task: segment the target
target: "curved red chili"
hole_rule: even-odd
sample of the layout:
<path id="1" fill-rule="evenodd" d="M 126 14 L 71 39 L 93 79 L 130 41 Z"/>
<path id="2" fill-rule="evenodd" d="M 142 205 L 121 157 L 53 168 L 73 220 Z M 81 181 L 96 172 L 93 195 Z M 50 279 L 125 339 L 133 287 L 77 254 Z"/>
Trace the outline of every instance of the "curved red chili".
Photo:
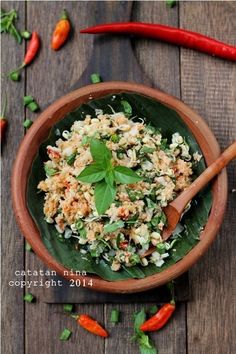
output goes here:
<path id="1" fill-rule="evenodd" d="M 5 137 L 6 132 L 8 124 L 8 122 L 6 118 L 5 117 L 5 113 L 7 102 L 5 98 L 5 102 L 3 106 L 3 109 L 0 115 L 1 115 L 0 120 L 0 138 L 1 144 L 2 144 Z"/>
<path id="2" fill-rule="evenodd" d="M 157 24 L 152 24 L 137 22 L 126 22 L 122 23 L 113 23 L 103 24 L 87 28 L 80 31 L 80 33 L 89 33 L 93 34 L 104 33 L 129 34 L 162 40 L 163 41 L 199 51 L 205 53 L 218 57 L 229 60 L 236 61 L 236 47 L 216 40 L 196 32 L 169 26 Z"/>
<path id="3" fill-rule="evenodd" d="M 163 305 L 157 313 L 145 322 L 140 326 L 140 330 L 145 331 L 156 331 L 162 328 L 167 322 L 172 315 L 175 309 L 175 305 L 174 301 L 171 301 L 171 302 L 164 305 Z"/>
<path id="4" fill-rule="evenodd" d="M 23 65 L 21 66 L 25 66 L 31 63 L 35 57 L 40 47 L 40 39 L 38 34 L 36 33 L 38 32 L 33 32 L 31 38 L 29 45 L 27 49 L 27 51 L 24 58 Z"/>

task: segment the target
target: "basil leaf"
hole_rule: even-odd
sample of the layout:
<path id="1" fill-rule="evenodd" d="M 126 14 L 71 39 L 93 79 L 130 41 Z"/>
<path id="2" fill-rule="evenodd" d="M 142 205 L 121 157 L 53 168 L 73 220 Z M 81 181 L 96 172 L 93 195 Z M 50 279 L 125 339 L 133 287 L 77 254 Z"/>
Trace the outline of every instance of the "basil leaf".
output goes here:
<path id="1" fill-rule="evenodd" d="M 140 346 L 140 354 L 156 354 L 158 353 L 157 349 L 152 346 L 151 347 L 151 348 L 141 345 Z M 146 334 L 145 336 L 149 338 Z"/>
<path id="2" fill-rule="evenodd" d="M 112 232 L 116 231 L 116 230 L 121 228 L 124 227 L 125 224 L 123 224 L 125 223 L 121 220 L 118 221 L 110 224 L 106 224 L 104 227 L 105 234 L 106 233 Z"/>
<path id="3" fill-rule="evenodd" d="M 137 182 L 142 180 L 142 178 L 136 174 L 133 170 L 127 167 L 121 166 L 116 166 L 114 169 L 114 174 L 116 182 L 122 183 L 125 184 L 129 184 Z"/>
<path id="4" fill-rule="evenodd" d="M 116 195 L 116 187 L 113 186 L 113 187 L 108 184 L 104 181 L 100 181 L 102 182 L 97 183 L 95 187 L 95 202 L 96 208 L 99 214 L 103 214 L 110 206 L 114 200 Z"/>
<path id="5" fill-rule="evenodd" d="M 145 154 L 154 152 L 156 149 L 154 148 L 149 147 L 145 146 L 144 146 L 139 150 L 140 154 Z"/>
<path id="6" fill-rule="evenodd" d="M 111 171 L 107 171 L 105 177 L 105 179 L 106 183 L 112 186 L 114 185 L 115 177 L 114 179 L 114 174 L 113 170 L 109 170 Z"/>
<path id="7" fill-rule="evenodd" d="M 101 141 L 97 139 L 92 139 L 90 143 L 90 151 L 94 161 L 104 164 L 104 166 L 108 166 L 106 162 L 110 160 L 112 156 L 112 155 L 111 151 L 107 148 L 106 144 Z"/>
<path id="8" fill-rule="evenodd" d="M 134 326 L 135 334 L 139 334 L 143 333 L 140 329 L 140 327 L 144 322 L 146 318 L 146 314 L 143 308 L 141 311 L 135 313 L 134 316 Z"/>
<path id="9" fill-rule="evenodd" d="M 106 173 L 102 166 L 99 164 L 92 164 L 88 166 L 77 176 L 77 179 L 82 182 L 89 183 L 93 183 L 101 181 L 103 179 L 104 179 Z"/>
<path id="10" fill-rule="evenodd" d="M 45 172 L 47 177 L 50 177 L 56 174 L 57 174 L 58 171 L 55 169 L 50 167 L 46 164 L 45 163 L 44 168 Z"/>
<path id="11" fill-rule="evenodd" d="M 132 108 L 130 104 L 127 102 L 129 101 L 123 100 L 122 99 L 121 104 L 123 109 L 126 116 L 129 117 L 132 115 Z"/>
<path id="12" fill-rule="evenodd" d="M 73 153 L 67 157 L 66 160 L 67 164 L 72 165 L 74 162 L 76 157 L 76 153 Z"/>
<path id="13" fill-rule="evenodd" d="M 144 309 L 142 309 L 142 310 L 134 315 L 134 328 L 135 334 L 134 339 L 138 342 L 140 351 L 141 354 L 157 354 L 157 351 L 150 340 L 149 336 L 143 333 L 144 332 L 140 330 L 140 326 L 145 322 L 146 316 Z"/>

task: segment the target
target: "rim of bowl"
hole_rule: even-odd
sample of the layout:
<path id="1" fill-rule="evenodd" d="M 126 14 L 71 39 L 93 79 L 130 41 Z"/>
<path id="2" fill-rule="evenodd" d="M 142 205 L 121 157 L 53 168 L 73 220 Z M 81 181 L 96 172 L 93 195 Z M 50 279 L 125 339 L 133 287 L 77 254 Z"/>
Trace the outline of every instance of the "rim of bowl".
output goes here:
<path id="1" fill-rule="evenodd" d="M 67 279 L 81 280 L 85 277 L 81 275 L 71 274 L 67 275 L 68 269 L 59 263 L 48 251 L 44 245 L 39 231 L 31 216 L 27 206 L 26 195 L 27 183 L 32 163 L 38 151 L 39 146 L 48 137 L 51 127 L 68 113 L 78 107 L 81 103 L 85 103 L 91 99 L 98 98 L 111 94 L 126 92 L 135 93 L 147 96 L 160 102 L 175 110 L 180 116 L 191 131 L 199 145 L 202 151 L 207 165 L 211 164 L 220 154 L 220 149 L 217 141 L 214 135 L 208 126 L 202 118 L 188 106 L 178 99 L 157 89 L 151 88 L 141 84 L 117 81 L 111 81 L 109 82 L 94 84 L 83 87 L 71 92 L 57 100 L 42 112 L 26 134 L 21 143 L 14 163 L 11 180 L 11 187 L 13 207 L 17 222 L 22 233 L 40 259 L 50 268 L 54 270 L 60 275 Z M 154 274 L 141 279 L 131 279 L 116 281 L 107 281 L 94 274 L 87 274 L 87 278 L 93 279 L 93 286 L 88 286 L 88 288 L 100 291 L 118 293 L 131 293 L 145 291 L 162 285 L 181 275 L 197 262 L 197 261 L 207 250 L 215 238 L 223 220 L 227 199 L 227 174 L 225 168 L 215 179 L 212 184 L 213 202 L 209 217 L 206 225 L 200 236 L 200 241 L 192 250 L 179 261 L 173 265 L 159 273 Z"/>

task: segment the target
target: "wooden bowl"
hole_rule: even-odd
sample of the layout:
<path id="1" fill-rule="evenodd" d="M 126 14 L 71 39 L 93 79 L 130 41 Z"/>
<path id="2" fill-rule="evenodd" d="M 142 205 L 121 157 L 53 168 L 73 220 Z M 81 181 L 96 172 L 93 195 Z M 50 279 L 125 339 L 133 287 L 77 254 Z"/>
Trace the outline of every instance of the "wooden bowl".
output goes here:
<path id="1" fill-rule="evenodd" d="M 182 102 L 175 98 L 158 90 L 134 83 L 118 82 L 107 82 L 87 86 L 74 91 L 61 98 L 47 108 L 38 118 L 26 134 L 20 146 L 15 162 L 12 175 L 12 194 L 14 210 L 18 224 L 23 234 L 34 250 L 46 265 L 64 277 L 70 279 L 78 279 L 82 280 L 83 276 L 75 275 L 65 276 L 64 273 L 67 269 L 56 261 L 50 254 L 44 245 L 39 232 L 27 208 L 26 197 L 26 192 L 27 182 L 32 163 L 38 151 L 40 144 L 48 137 L 51 127 L 60 120 L 68 113 L 72 111 L 82 104 L 88 102 L 91 98 L 99 98 L 113 93 L 128 92 L 142 94 L 158 101 L 168 106 L 173 109 L 180 115 L 195 137 L 202 151 L 207 164 L 211 164 L 218 156 L 220 152 L 219 146 L 213 134 L 202 118 Z M 89 278 L 93 278 L 93 289 L 100 291 L 118 293 L 132 293 L 147 290 L 161 285 L 179 276 L 186 271 L 201 257 L 211 244 L 215 238 L 222 222 L 227 200 L 227 179 L 226 170 L 217 176 L 212 185 L 213 197 L 213 203 L 208 221 L 201 235 L 199 243 L 180 261 L 159 273 L 147 277 L 143 279 L 133 279 L 111 282 L 104 280 L 97 276 L 89 274 Z"/>

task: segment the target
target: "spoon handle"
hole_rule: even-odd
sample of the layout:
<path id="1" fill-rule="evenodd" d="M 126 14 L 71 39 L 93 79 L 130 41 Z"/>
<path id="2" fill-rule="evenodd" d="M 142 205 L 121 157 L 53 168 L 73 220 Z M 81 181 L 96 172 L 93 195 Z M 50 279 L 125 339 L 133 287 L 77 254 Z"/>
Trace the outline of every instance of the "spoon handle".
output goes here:
<path id="1" fill-rule="evenodd" d="M 205 171 L 187 188 L 170 204 L 177 209 L 181 214 L 185 207 L 201 189 L 219 173 L 232 159 L 236 158 L 236 141 L 226 149 Z"/>

